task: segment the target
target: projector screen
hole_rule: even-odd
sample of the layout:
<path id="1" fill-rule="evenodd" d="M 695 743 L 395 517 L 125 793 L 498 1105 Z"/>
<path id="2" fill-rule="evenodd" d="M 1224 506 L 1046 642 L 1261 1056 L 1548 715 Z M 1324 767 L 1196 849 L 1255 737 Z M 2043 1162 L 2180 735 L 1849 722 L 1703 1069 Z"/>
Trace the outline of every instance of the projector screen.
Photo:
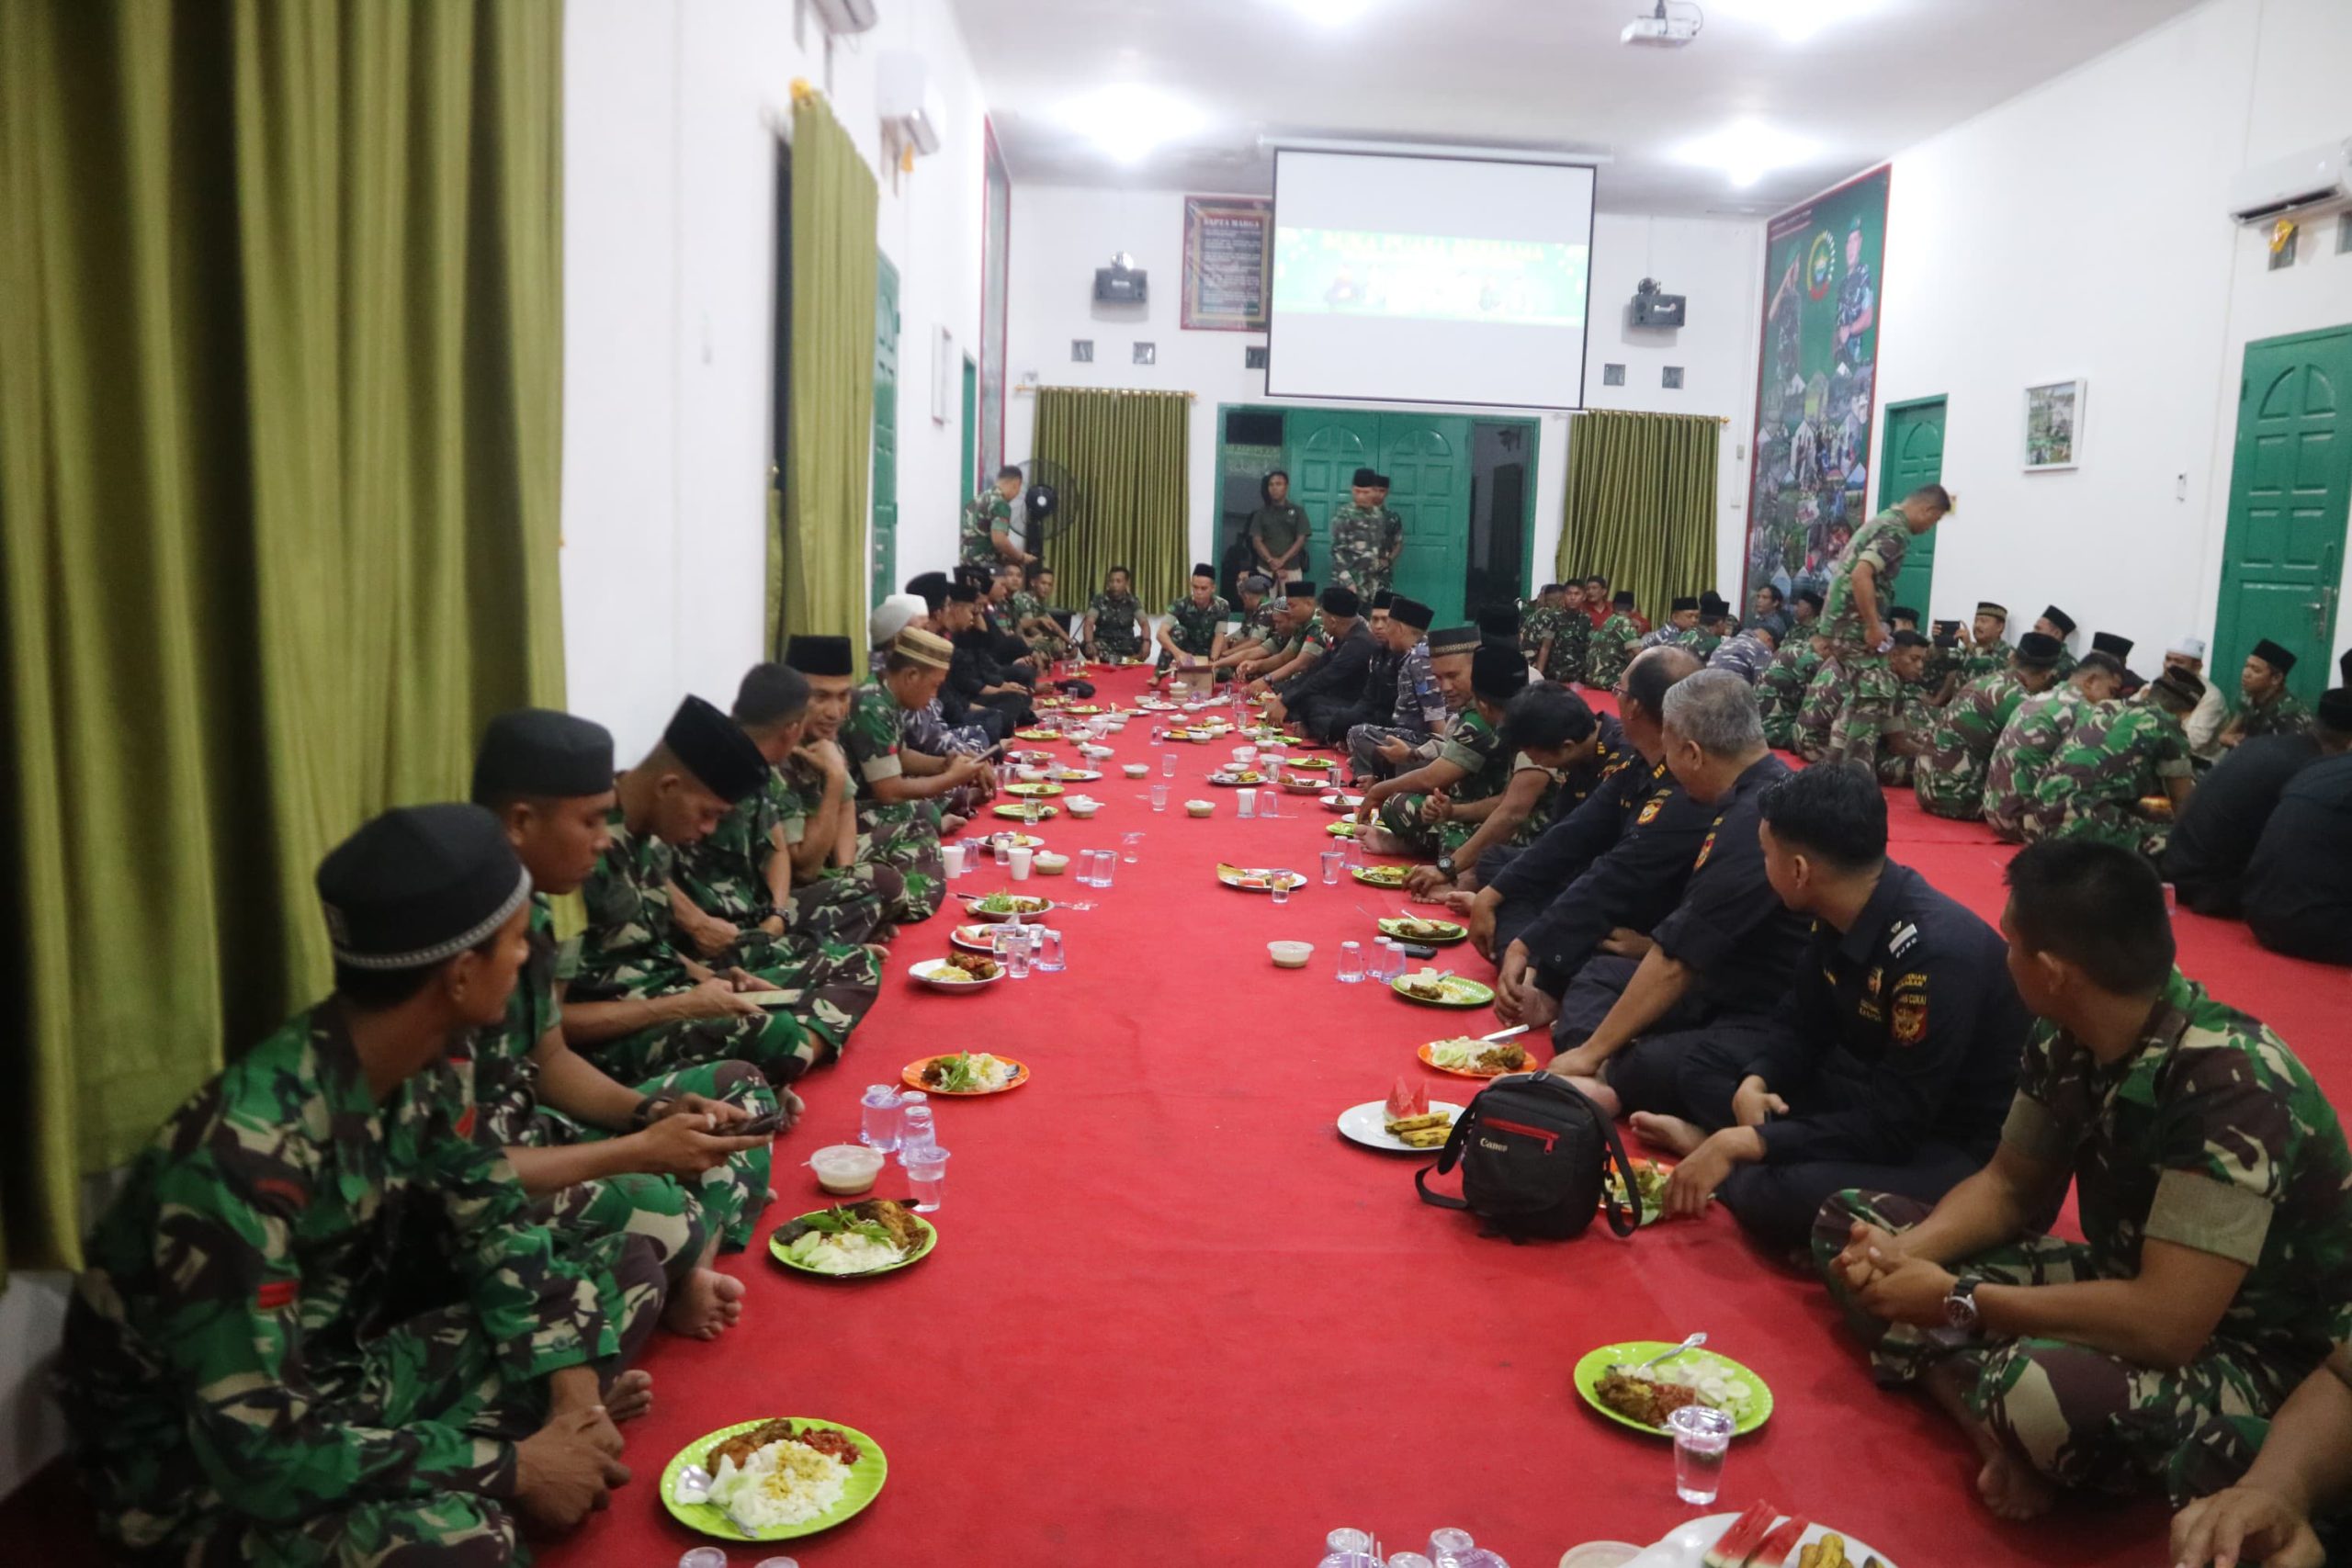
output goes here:
<path id="1" fill-rule="evenodd" d="M 1582 407 L 1594 177 L 1590 167 L 1430 156 L 1277 150 L 1267 393 L 1283 397 L 1566 408 Z"/>

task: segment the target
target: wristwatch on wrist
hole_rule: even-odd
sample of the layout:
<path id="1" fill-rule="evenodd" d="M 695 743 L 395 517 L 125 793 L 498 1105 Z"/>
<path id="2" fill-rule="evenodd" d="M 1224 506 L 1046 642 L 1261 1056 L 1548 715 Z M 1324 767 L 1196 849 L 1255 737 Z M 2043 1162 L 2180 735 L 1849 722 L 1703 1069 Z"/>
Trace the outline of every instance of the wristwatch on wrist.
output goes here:
<path id="1" fill-rule="evenodd" d="M 1949 1325 L 1961 1332 L 1973 1334 L 1980 1328 L 1981 1314 L 1973 1295 L 1981 1281 L 1973 1277 L 1962 1276 L 1955 1279 L 1944 1300 L 1944 1314 Z"/>
<path id="2" fill-rule="evenodd" d="M 665 1095 L 648 1095 L 639 1100 L 631 1115 L 631 1122 L 635 1128 L 643 1129 L 662 1115 L 674 1098 Z"/>
<path id="3" fill-rule="evenodd" d="M 1452 878 L 1456 873 L 1455 863 L 1451 855 L 1442 855 L 1435 863 L 1436 868 L 1444 877 Z"/>

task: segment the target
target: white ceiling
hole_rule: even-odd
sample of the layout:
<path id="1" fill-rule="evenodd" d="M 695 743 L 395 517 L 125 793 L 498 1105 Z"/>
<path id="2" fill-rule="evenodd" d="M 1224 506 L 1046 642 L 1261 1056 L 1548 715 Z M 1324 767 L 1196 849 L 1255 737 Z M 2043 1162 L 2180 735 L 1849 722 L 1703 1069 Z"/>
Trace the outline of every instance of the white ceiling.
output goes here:
<path id="1" fill-rule="evenodd" d="M 1605 210 L 1689 214 L 1771 212 L 2089 59 L 2196 5 L 2199 0 L 1882 0 L 1797 43 L 1752 16 L 1759 0 L 1718 0 L 1695 42 L 1672 51 L 1623 46 L 1618 32 L 1653 0 L 1369 0 L 1360 20 L 1327 29 L 1283 0 L 954 0 L 1011 173 L 1016 181 L 1250 193 L 1271 189 L 1271 158 L 1256 145 L 1263 134 L 1566 148 L 1612 155 L 1599 175 L 1599 205 Z M 1090 89 L 1143 84 L 1182 98 L 1205 117 L 1199 132 L 1125 166 L 1057 121 L 1061 105 Z M 1745 119 L 1815 142 L 1814 155 L 1739 190 L 1722 171 L 1678 162 L 1680 145 Z"/>

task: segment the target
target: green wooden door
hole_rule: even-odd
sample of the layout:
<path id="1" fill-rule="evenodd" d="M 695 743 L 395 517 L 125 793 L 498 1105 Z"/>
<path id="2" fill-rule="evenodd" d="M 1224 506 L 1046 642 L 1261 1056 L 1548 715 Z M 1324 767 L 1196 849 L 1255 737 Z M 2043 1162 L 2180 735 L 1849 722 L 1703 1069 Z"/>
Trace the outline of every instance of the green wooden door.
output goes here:
<path id="1" fill-rule="evenodd" d="M 2346 398 L 2352 394 L 2352 326 L 2252 343 L 2245 353 L 2211 671 L 2233 695 L 2242 661 L 2256 641 L 2268 637 L 2298 655 L 2290 687 L 2309 701 L 2330 683 L 2336 604 L 2352 492 L 2352 423 L 2346 422 Z"/>
<path id="2" fill-rule="evenodd" d="M 876 325 L 876 366 L 874 397 L 874 463 L 872 483 L 872 604 L 876 606 L 896 589 L 895 533 L 899 512 L 897 491 L 897 454 L 899 388 L 899 274 L 887 256 L 878 256 Z"/>
<path id="3" fill-rule="evenodd" d="M 1882 457 L 1878 508 L 1883 510 L 1922 486 L 1940 482 L 1946 414 L 1946 399 L 1939 396 L 1889 406 Z M 1907 549 L 1897 580 L 1897 602 L 1921 612 L 1923 635 L 1929 631 L 1933 611 L 1930 599 L 1936 542 L 1941 525 L 1914 538 Z"/>
<path id="4" fill-rule="evenodd" d="M 961 439 L 959 448 L 962 470 L 958 478 L 958 491 L 953 501 L 959 519 L 962 506 L 979 491 L 985 482 L 979 474 L 978 409 L 978 373 L 976 362 L 968 355 L 962 360 L 961 400 Z"/>
<path id="5" fill-rule="evenodd" d="M 1403 520 L 1404 546 L 1394 572 L 1395 592 L 1430 604 L 1439 626 L 1457 624 L 1464 610 L 1471 469 L 1470 421 L 1464 416 L 1382 415 L 1378 468 L 1391 478 L 1388 505 Z"/>
<path id="6" fill-rule="evenodd" d="M 1351 502 L 1352 472 L 1359 467 L 1375 467 L 1382 416 L 1369 412 L 1325 409 L 1288 410 L 1283 431 L 1293 500 L 1306 510 L 1310 526 L 1307 577 L 1318 583 L 1327 582 L 1329 564 L 1329 521 L 1333 511 Z"/>

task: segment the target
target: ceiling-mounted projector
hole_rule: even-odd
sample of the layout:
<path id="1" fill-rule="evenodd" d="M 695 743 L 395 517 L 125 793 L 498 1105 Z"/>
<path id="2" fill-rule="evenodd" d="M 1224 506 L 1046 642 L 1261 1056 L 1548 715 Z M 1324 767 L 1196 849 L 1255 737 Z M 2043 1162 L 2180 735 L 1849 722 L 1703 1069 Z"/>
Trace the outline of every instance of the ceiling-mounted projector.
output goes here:
<path id="1" fill-rule="evenodd" d="M 1702 26 L 1697 17 L 1690 13 L 1669 16 L 1667 0 L 1659 0 L 1651 15 L 1635 17 L 1621 32 L 1621 42 L 1627 45 L 1668 48 L 1685 47 L 1697 37 Z"/>

